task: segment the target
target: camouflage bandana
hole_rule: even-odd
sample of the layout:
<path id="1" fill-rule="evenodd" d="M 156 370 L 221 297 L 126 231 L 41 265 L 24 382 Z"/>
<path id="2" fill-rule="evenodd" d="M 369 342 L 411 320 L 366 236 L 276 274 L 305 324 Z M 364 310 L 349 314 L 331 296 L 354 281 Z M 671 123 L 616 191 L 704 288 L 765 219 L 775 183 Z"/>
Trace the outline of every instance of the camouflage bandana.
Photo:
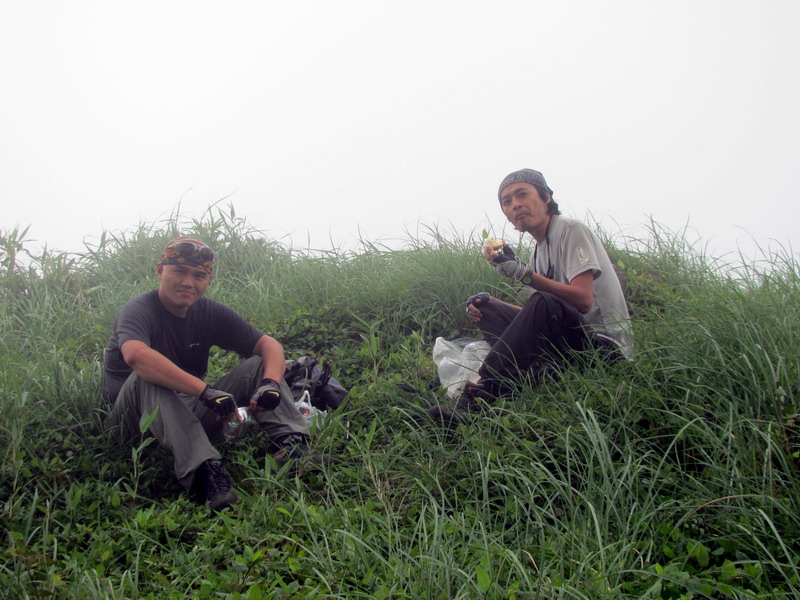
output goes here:
<path id="1" fill-rule="evenodd" d="M 193 238 L 185 237 L 180 237 L 174 239 L 169 242 L 162 253 L 161 257 L 160 264 L 165 265 L 180 265 L 198 267 L 211 274 L 213 269 L 214 259 L 214 252 L 202 242 Z"/>
<path id="2" fill-rule="evenodd" d="M 545 188 L 552 198 L 554 192 L 547 185 L 545 180 L 541 172 L 530 169 L 521 169 L 506 176 L 500 185 L 498 192 L 498 199 L 500 199 L 503 189 L 511 184 L 521 182 L 527 183 L 534 186 L 541 186 Z"/>

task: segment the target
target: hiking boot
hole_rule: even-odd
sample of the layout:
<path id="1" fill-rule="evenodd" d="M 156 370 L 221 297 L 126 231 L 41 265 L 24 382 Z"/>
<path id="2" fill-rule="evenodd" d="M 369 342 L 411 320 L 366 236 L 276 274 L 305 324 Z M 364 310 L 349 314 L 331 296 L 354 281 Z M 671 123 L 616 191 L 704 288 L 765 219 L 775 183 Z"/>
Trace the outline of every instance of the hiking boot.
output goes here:
<path id="1" fill-rule="evenodd" d="M 319 453 L 310 453 L 308 447 L 309 436 L 299 433 L 293 433 L 285 436 L 274 443 L 277 448 L 272 454 L 280 469 L 286 464 L 290 464 L 290 471 L 294 473 L 328 463 Z"/>
<path id="2" fill-rule="evenodd" d="M 468 382 L 465 386 L 463 391 L 452 405 L 446 406 L 439 405 L 431 407 L 428 411 L 429 416 L 443 426 L 454 431 L 459 425 L 466 423 L 468 415 L 475 415 L 481 413 L 483 409 L 477 398 L 492 399 L 481 384 Z"/>
<path id="3" fill-rule="evenodd" d="M 219 511 L 231 507 L 238 502 L 238 496 L 232 489 L 230 476 L 229 475 L 219 460 L 206 460 L 197 471 L 200 478 L 201 489 L 205 496 L 206 503 L 212 511 Z"/>

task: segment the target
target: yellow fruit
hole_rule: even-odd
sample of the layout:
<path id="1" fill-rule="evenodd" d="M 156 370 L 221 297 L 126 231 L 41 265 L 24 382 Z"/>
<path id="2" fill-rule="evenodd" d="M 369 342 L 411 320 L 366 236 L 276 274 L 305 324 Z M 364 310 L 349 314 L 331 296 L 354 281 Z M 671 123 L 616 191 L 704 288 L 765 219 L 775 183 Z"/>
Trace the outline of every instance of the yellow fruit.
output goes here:
<path id="1" fill-rule="evenodd" d="M 506 243 L 502 240 L 497 240 L 491 237 L 485 239 L 482 246 L 491 248 L 494 250 L 500 250 Z"/>

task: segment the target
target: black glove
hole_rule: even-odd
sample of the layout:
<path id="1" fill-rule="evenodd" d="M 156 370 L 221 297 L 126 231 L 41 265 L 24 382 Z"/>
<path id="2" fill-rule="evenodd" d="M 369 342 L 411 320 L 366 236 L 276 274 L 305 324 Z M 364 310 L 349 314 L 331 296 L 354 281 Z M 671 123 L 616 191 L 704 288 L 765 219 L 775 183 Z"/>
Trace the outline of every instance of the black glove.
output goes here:
<path id="1" fill-rule="evenodd" d="M 206 386 L 200 398 L 205 405 L 221 416 L 226 416 L 237 410 L 237 406 L 233 396 L 229 393 Z"/>
<path id="2" fill-rule="evenodd" d="M 471 304 L 477 308 L 479 308 L 490 302 L 490 295 L 486 292 L 482 292 L 471 296 L 467 301 L 468 306 Z"/>
<path id="3" fill-rule="evenodd" d="M 269 410 L 273 410 L 280 404 L 281 398 L 281 393 L 279 384 L 270 378 L 263 378 L 259 386 L 255 391 L 252 397 L 260 408 Z"/>

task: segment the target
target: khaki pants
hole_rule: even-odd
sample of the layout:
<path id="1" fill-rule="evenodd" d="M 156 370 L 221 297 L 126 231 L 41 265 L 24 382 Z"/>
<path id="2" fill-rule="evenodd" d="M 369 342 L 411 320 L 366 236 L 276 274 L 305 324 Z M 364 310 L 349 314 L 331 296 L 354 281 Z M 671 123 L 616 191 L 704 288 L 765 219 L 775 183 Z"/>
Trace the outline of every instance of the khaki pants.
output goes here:
<path id="1" fill-rule="evenodd" d="M 215 412 L 207 407 L 196 397 L 176 392 L 144 380 L 134 373 L 126 380 L 114 404 L 111 415 L 112 423 L 119 426 L 125 437 L 133 438 L 139 435 L 139 423 L 142 415 L 150 414 L 158 407 L 158 414 L 149 428 L 149 433 L 154 436 L 160 445 L 172 453 L 176 476 L 185 489 L 192 487 L 195 470 L 207 460 L 218 460 L 222 457 L 212 443 L 221 440 L 222 423 Z M 274 410 L 257 412 L 254 418 L 267 433 L 274 442 L 290 434 L 297 433 L 308 435 L 308 423 L 295 407 L 290 391 L 285 382 L 280 381 L 282 395 L 281 402 Z M 238 406 L 247 406 L 251 397 L 261 380 L 262 362 L 260 357 L 256 356 L 246 360 L 217 382 L 212 387 L 233 394 Z"/>

